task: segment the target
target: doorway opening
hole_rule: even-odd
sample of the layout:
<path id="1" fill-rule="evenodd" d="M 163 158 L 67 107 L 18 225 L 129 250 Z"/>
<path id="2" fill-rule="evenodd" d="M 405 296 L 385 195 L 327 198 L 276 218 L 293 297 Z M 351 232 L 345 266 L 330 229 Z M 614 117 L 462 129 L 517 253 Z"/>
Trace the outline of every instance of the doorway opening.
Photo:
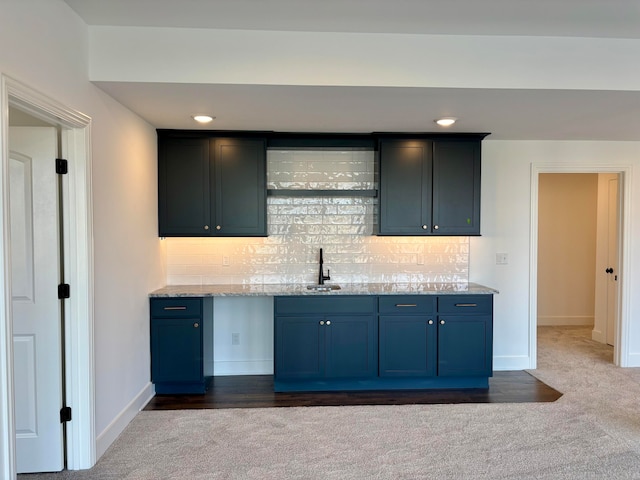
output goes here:
<path id="1" fill-rule="evenodd" d="M 553 339 L 553 332 L 568 338 L 595 340 L 613 347 L 617 322 L 618 302 L 618 275 L 619 199 L 618 193 L 619 173 L 540 173 L 538 187 L 538 238 L 537 331 Z M 609 361 L 613 363 L 613 348 L 611 348 Z"/>
<path id="2" fill-rule="evenodd" d="M 33 122 L 41 121 L 43 125 L 35 128 L 53 128 L 62 154 L 69 162 L 69 174 L 64 176 L 64 193 L 58 200 L 64 212 L 64 220 L 60 227 L 66 239 L 63 266 L 72 291 L 64 313 L 66 327 L 60 334 L 66 345 L 64 374 L 67 380 L 65 391 L 68 405 L 72 407 L 72 422 L 67 425 L 67 468 L 72 470 L 89 468 L 95 464 L 95 431 L 94 426 L 92 266 L 90 171 L 90 118 L 73 110 L 9 77 L 1 75 L 0 90 L 1 159 L 0 180 L 3 192 L 10 192 L 12 166 L 18 165 L 18 179 L 22 167 L 11 160 L 9 131 L 9 109 L 14 125 L 23 113 Z M 14 293 L 20 289 L 12 270 L 13 255 L 23 246 L 11 234 L 10 198 L 8 193 L 0 198 L 0 221 L 3 231 L 0 241 L 0 264 L 3 301 L 4 308 L 0 309 L 0 393 L 0 478 L 15 478 L 17 470 L 16 457 L 16 387 L 20 388 L 26 384 L 14 381 L 14 352 L 25 346 L 21 353 L 28 351 L 28 340 L 14 349 L 14 312 L 12 306 Z M 35 431 L 42 426 L 38 423 L 33 425 Z M 25 167 L 22 171 L 27 175 L 29 169 Z M 34 358 L 25 354 L 22 358 Z M 57 291 L 57 277 L 54 287 Z"/>
<path id="3" fill-rule="evenodd" d="M 623 367 L 628 365 L 628 294 L 623 272 L 628 271 L 629 213 L 630 192 L 624 185 L 630 174 L 628 166 L 596 165 L 532 165 L 530 288 L 530 368 L 537 367 L 538 325 L 566 325 L 586 329 L 587 337 L 602 343 L 610 343 L 613 347 L 612 363 Z M 564 183 L 560 190 L 546 198 L 548 186 Z M 553 220 L 545 219 L 545 211 L 553 211 Z M 563 196 L 566 205 L 561 205 Z"/>

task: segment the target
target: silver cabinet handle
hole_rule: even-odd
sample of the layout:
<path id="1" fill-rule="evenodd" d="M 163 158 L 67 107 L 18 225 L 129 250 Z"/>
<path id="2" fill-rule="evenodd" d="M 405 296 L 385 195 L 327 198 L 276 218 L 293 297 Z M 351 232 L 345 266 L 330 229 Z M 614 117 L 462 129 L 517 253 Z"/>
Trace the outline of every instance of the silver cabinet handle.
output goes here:
<path id="1" fill-rule="evenodd" d="M 324 321 L 320 321 L 319 323 L 322 327 L 324 325 Z"/>
<path id="2" fill-rule="evenodd" d="M 219 225 L 217 225 L 216 228 L 216 230 L 221 230 L 222 227 Z"/>
<path id="3" fill-rule="evenodd" d="M 166 311 L 179 310 L 185 310 L 188 308 L 185 306 L 170 306 L 166 307 L 164 307 L 162 308 Z"/>
<path id="4" fill-rule="evenodd" d="M 209 226 L 208 225 L 204 225 L 204 230 L 209 230 Z"/>
<path id="5" fill-rule="evenodd" d="M 439 228 L 439 226 L 438 225 L 434 225 L 434 230 L 438 230 Z"/>
<path id="6" fill-rule="evenodd" d="M 326 323 L 326 324 L 328 327 L 331 323 L 331 321 L 327 320 Z"/>
<path id="7" fill-rule="evenodd" d="M 417 307 L 417 304 L 397 304 L 394 306 L 399 307 Z"/>
<path id="8" fill-rule="evenodd" d="M 445 320 L 440 320 L 440 324 L 443 325 L 445 324 Z"/>
<path id="9" fill-rule="evenodd" d="M 457 307 L 477 307 L 477 304 L 475 303 L 458 303 L 454 305 Z"/>
<path id="10" fill-rule="evenodd" d="M 429 320 L 428 323 L 429 325 L 433 325 L 434 323 L 434 321 L 433 320 Z"/>
<path id="11" fill-rule="evenodd" d="M 199 322 L 198 324 L 197 322 L 193 324 L 194 328 L 198 328 L 199 326 Z"/>
<path id="12" fill-rule="evenodd" d="M 423 226 L 422 224 L 422 229 L 425 230 L 429 229 L 428 228 L 428 227 L 425 223 Z"/>

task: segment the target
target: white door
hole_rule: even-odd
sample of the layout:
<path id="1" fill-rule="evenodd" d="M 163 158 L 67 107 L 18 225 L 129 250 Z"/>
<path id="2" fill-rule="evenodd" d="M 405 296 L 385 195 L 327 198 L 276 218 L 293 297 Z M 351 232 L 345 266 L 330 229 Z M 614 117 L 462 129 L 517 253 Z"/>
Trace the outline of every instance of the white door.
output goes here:
<path id="1" fill-rule="evenodd" d="M 608 180 L 607 239 L 607 303 L 607 325 L 606 342 L 610 345 L 615 345 L 615 327 L 617 316 L 618 297 L 617 292 L 619 271 L 618 273 L 618 177 Z"/>
<path id="2" fill-rule="evenodd" d="M 55 164 L 57 152 L 57 133 L 54 127 L 10 127 L 9 145 L 10 151 L 10 210 L 12 278 L 12 299 L 13 325 L 16 443 L 17 469 L 18 473 L 60 471 L 64 468 L 63 431 L 60 421 L 60 409 L 62 405 L 61 319 L 57 288 L 59 281 L 58 197 Z"/>

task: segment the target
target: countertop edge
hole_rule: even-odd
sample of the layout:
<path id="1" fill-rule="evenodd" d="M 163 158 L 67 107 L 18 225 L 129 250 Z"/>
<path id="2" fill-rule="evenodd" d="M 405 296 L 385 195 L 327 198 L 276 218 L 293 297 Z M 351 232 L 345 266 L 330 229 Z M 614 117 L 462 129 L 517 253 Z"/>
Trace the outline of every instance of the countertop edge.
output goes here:
<path id="1" fill-rule="evenodd" d="M 436 283 L 420 284 L 386 283 L 356 284 L 344 285 L 340 290 L 322 291 L 307 290 L 306 285 L 287 284 L 242 285 L 238 284 L 216 285 L 170 285 L 153 291 L 149 294 L 149 298 L 203 297 L 280 296 L 315 296 L 338 295 L 492 295 L 500 293 L 496 289 L 482 285 L 471 283 Z"/>

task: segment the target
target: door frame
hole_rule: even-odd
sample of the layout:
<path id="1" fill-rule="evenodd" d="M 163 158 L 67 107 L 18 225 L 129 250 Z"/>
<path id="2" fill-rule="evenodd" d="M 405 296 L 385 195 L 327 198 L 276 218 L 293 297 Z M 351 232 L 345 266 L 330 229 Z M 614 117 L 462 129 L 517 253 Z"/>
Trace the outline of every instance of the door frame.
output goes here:
<path id="1" fill-rule="evenodd" d="M 67 305 L 65 323 L 67 403 L 73 410 L 73 419 L 67 426 L 67 469 L 72 470 L 92 468 L 96 457 L 93 319 L 93 253 L 91 189 L 91 118 L 62 104 L 10 77 L 3 74 L 0 78 L 0 134 L 1 158 L 0 183 L 2 190 L 0 197 L 0 224 L 2 228 L 0 239 L 0 284 L 3 304 L 0 310 L 0 344 L 3 352 L 0 356 L 0 477 L 16 479 L 13 364 L 13 331 L 11 301 L 11 279 L 8 188 L 9 148 L 8 141 L 9 105 L 14 106 L 48 122 L 63 127 L 61 134 L 61 149 L 71 168 L 64 179 L 63 208 L 66 215 L 62 226 L 65 234 L 65 269 L 72 293 Z"/>
<path id="2" fill-rule="evenodd" d="M 537 366 L 537 289 L 538 273 L 538 201 L 539 175 L 543 173 L 611 173 L 619 175 L 619 218 L 618 253 L 619 276 L 620 282 L 618 290 L 618 317 L 616 323 L 614 353 L 613 361 L 616 366 L 625 367 L 629 366 L 629 341 L 628 337 L 630 313 L 630 300 L 629 283 L 625 279 L 629 271 L 631 219 L 630 215 L 631 195 L 630 181 L 631 177 L 631 166 L 627 165 L 605 164 L 553 163 L 555 164 L 531 164 L 531 190 L 530 261 L 529 270 L 530 274 L 529 287 L 529 348 L 530 368 L 534 370 Z"/>

